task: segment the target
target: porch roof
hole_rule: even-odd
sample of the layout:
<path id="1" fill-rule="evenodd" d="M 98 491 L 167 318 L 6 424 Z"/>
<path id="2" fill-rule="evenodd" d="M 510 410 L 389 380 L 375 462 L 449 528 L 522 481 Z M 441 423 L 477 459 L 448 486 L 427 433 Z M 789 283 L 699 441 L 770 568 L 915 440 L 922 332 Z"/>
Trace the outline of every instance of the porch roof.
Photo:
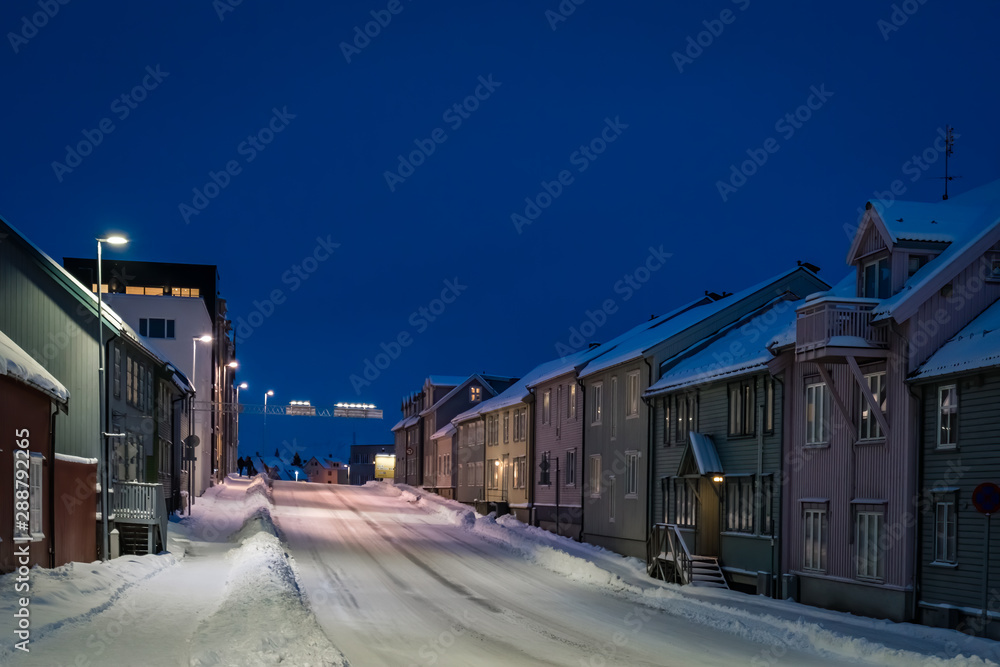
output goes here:
<path id="1" fill-rule="evenodd" d="M 690 443 L 686 454 L 690 453 L 693 457 L 699 472 L 702 475 L 723 474 L 724 470 L 714 442 L 711 436 L 697 432 L 690 432 Z"/>

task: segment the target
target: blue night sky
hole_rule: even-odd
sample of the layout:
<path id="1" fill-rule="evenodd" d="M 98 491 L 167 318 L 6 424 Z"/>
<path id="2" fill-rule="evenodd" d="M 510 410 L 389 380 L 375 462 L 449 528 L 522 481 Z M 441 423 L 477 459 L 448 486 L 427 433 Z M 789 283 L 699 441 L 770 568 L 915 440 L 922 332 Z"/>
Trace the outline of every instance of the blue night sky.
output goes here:
<path id="1" fill-rule="evenodd" d="M 369 402 L 387 410 L 382 423 L 272 417 L 268 441 L 293 440 L 308 453 L 344 456 L 355 427 L 359 443 L 390 442 L 400 400 L 432 373 L 521 375 L 570 345 L 571 333 L 610 298 L 614 311 L 589 339 L 604 340 L 707 291 L 736 291 L 807 259 L 831 282 L 844 276 L 849 226 L 865 202 L 896 187 L 905 199 L 938 200 L 943 190 L 939 130 L 949 123 L 957 129 L 951 188 L 956 193 L 1000 177 L 1000 138 L 996 126 L 1000 5 L 986 2 L 917 2 L 766 3 L 754 0 L 683 3 L 546 2 L 536 3 L 381 0 L 293 3 L 256 0 L 179 3 L 53 4 L 42 28 L 24 27 L 47 1 L 12 0 L 0 6 L 0 66 L 7 95 L 0 155 L 0 213 L 53 257 L 94 255 L 94 237 L 113 229 L 127 233 L 133 243 L 113 256 L 127 259 L 217 264 L 233 321 L 248 323 L 237 349 L 246 402 L 261 402 L 264 389 L 275 389 L 275 401 Z M 410 343 L 366 386 L 350 379 L 400 336 Z M 241 421 L 241 452 L 259 450 L 261 424 L 248 416 Z M 357 38 L 374 13 L 385 23 L 372 38 Z M 281 302 L 266 319 L 257 313 L 278 289 Z"/>

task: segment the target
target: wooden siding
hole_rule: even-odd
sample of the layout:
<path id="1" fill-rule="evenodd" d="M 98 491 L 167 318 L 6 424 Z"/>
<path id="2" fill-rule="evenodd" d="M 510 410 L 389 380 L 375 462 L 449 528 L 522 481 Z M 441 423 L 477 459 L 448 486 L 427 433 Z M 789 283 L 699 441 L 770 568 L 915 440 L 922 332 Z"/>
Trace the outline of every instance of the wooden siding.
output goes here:
<path id="1" fill-rule="evenodd" d="M 725 475 L 750 475 L 758 472 L 758 440 L 756 435 L 729 438 L 729 384 L 747 377 L 729 378 L 692 387 L 676 393 L 658 397 L 654 400 L 653 443 L 652 522 L 665 522 L 673 509 L 664 494 L 665 480 L 677 475 L 687 441 L 679 441 L 676 435 L 676 421 L 672 422 L 669 442 L 664 442 L 664 401 L 680 398 L 691 392 L 697 392 L 699 412 L 695 430 L 710 436 L 715 443 Z M 755 534 L 721 534 L 719 547 L 722 566 L 751 571 L 772 570 L 770 536 L 760 536 L 760 523 L 755 523 Z M 781 492 L 782 416 L 782 383 L 774 380 L 774 429 L 763 434 L 761 453 L 761 475 L 774 474 L 773 497 L 770 516 L 775 535 L 779 534 Z M 758 409 L 765 404 L 765 383 L 770 375 L 764 371 L 752 375 L 755 391 L 755 404 Z M 704 518 L 711 520 L 712 525 L 699 525 L 699 531 L 710 530 L 722 531 L 721 516 Z M 762 425 L 755 422 L 755 433 Z M 676 419 L 676 407 L 671 414 Z M 719 509 L 724 513 L 724 502 Z M 696 546 L 693 539 L 689 547 Z"/>
<path id="2" fill-rule="evenodd" d="M 56 432 L 55 452 L 88 458 L 99 458 L 98 397 L 98 357 L 96 312 L 91 310 L 42 269 L 34 259 L 25 254 L 19 241 L 12 236 L 0 244 L 0 329 L 66 386 L 71 395 L 68 414 L 61 416 Z M 112 337 L 112 329 L 105 327 L 104 333 L 106 340 Z"/>
<path id="3" fill-rule="evenodd" d="M 463 466 L 466 471 L 464 476 L 459 472 L 456 489 L 456 498 L 459 502 L 470 503 L 483 500 L 484 496 L 484 477 L 477 472 L 475 464 L 484 462 L 484 445 L 482 439 L 473 438 L 470 432 L 476 423 L 483 423 L 478 418 L 457 425 L 458 430 L 457 463 L 459 467 Z"/>
<path id="4" fill-rule="evenodd" d="M 997 446 L 997 433 L 1000 428 L 1000 416 L 997 411 L 1000 400 L 1000 372 L 993 371 L 980 375 L 967 375 L 952 381 L 939 381 L 922 387 L 923 464 L 919 503 L 921 524 L 920 547 L 921 572 L 919 589 L 921 602 L 979 608 L 982 604 L 985 517 L 977 512 L 971 502 L 972 492 L 979 483 L 987 481 L 1000 482 L 1000 450 Z M 956 488 L 956 493 L 944 494 L 956 501 L 957 523 L 957 565 L 935 565 L 935 496 L 931 489 Z M 937 388 L 947 384 L 956 384 L 959 395 L 958 430 L 958 448 L 939 450 L 936 445 L 937 415 Z M 990 582 L 1000 582 L 1000 557 L 994 557 L 1000 547 L 1000 530 L 994 524 L 991 537 Z"/>
<path id="5" fill-rule="evenodd" d="M 497 444 L 486 447 L 485 455 L 488 469 L 490 460 L 506 461 L 506 465 L 501 462 L 500 489 L 486 489 L 486 500 L 491 502 L 504 501 L 512 505 L 529 505 L 531 500 L 530 495 L 533 469 L 530 464 L 531 440 L 531 426 L 532 412 L 530 406 L 524 403 L 519 403 L 514 406 L 482 414 L 488 423 L 489 418 L 497 418 Z M 525 436 L 522 440 L 514 440 L 514 409 L 526 409 Z M 514 458 L 526 457 L 524 486 L 514 487 L 513 470 Z M 509 436 L 506 443 L 504 439 L 503 419 L 505 415 L 509 421 Z M 489 478 L 490 471 L 485 469 L 485 475 Z"/>
<path id="6" fill-rule="evenodd" d="M 584 477 L 585 473 L 583 433 L 584 425 L 584 388 L 578 385 L 574 372 L 550 380 L 534 388 L 536 408 L 540 404 L 546 391 L 551 391 L 552 401 L 552 418 L 549 424 L 542 423 L 542 409 L 535 409 L 529 430 L 533 431 L 534 452 L 532 469 L 535 482 L 533 488 L 534 502 L 541 525 L 554 523 L 556 504 L 555 460 L 559 461 L 560 472 L 559 487 L 559 517 L 560 529 L 563 534 L 577 535 L 582 524 Z M 542 456 L 547 453 L 551 459 L 550 484 L 540 484 L 539 468 Z M 574 484 L 567 484 L 567 452 L 575 452 Z M 576 385 L 576 418 L 568 417 L 570 385 Z"/>

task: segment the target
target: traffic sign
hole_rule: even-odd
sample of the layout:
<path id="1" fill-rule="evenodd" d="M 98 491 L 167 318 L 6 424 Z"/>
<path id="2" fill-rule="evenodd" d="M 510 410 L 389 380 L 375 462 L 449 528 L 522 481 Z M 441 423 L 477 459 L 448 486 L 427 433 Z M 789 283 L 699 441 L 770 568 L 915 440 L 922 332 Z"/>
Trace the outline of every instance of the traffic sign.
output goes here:
<path id="1" fill-rule="evenodd" d="M 993 514 L 1000 511 L 1000 486 L 991 482 L 984 482 L 976 487 L 972 495 L 972 501 L 978 511 L 983 514 Z"/>

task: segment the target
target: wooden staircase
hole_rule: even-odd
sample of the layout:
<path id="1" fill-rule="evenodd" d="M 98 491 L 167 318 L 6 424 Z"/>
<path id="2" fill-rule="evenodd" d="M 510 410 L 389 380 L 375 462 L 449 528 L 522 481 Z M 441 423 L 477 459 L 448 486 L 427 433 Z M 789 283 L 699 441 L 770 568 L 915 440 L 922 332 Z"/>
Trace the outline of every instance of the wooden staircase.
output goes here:
<path id="1" fill-rule="evenodd" d="M 120 535 L 121 553 L 134 555 L 155 554 L 165 549 L 168 529 L 168 514 L 162 485 L 145 483 L 115 481 L 113 485 L 113 496 L 114 520 Z"/>
<path id="2" fill-rule="evenodd" d="M 674 583 L 696 586 L 728 589 L 729 587 L 717 557 L 692 555 L 683 539 L 676 524 L 654 524 L 647 540 L 647 572 L 650 576 Z"/>

